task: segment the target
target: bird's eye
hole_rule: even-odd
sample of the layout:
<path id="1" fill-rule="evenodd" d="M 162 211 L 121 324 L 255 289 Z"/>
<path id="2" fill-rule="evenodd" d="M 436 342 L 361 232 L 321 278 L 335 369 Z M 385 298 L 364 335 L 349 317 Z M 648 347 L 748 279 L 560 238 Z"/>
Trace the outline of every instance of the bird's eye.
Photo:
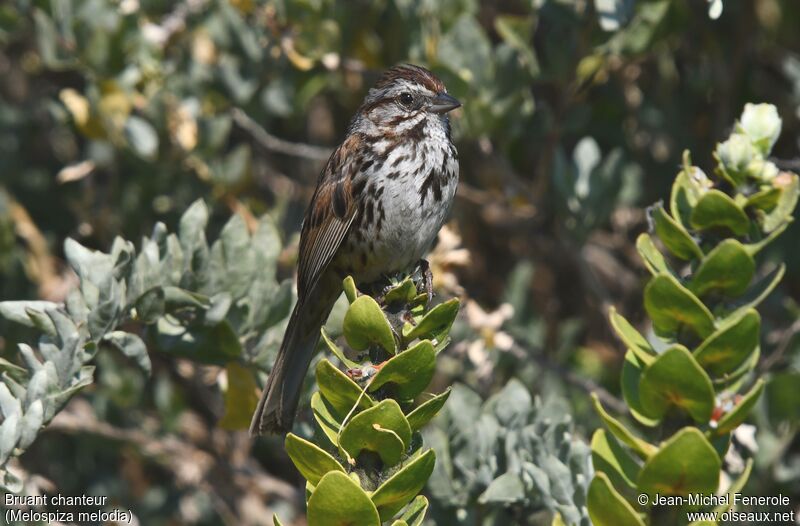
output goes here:
<path id="1" fill-rule="evenodd" d="M 409 106 L 413 103 L 414 99 L 412 95 L 408 92 L 404 92 L 399 95 L 399 100 L 401 104 L 405 106 Z"/>

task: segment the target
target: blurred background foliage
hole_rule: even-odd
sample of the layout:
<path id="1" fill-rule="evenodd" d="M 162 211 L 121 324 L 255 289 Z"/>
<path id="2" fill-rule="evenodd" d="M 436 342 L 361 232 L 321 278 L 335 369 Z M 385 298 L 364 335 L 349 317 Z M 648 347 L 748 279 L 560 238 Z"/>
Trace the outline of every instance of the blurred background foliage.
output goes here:
<path id="1" fill-rule="evenodd" d="M 586 438 L 598 426 L 586 391 L 600 389 L 606 407 L 619 410 L 619 374 L 623 353 L 606 322 L 606 308 L 613 303 L 633 322 L 642 322 L 641 290 L 646 274 L 635 254 L 634 239 L 648 227 L 643 207 L 666 196 L 684 149 L 692 149 L 696 165 L 709 166 L 715 143 L 725 137 L 746 101 L 775 103 L 783 120 L 783 133 L 773 152 L 780 168 L 800 167 L 800 5 L 794 0 L 715 1 L 691 0 L 352 0 L 230 0 L 7 0 L 0 5 L 0 298 L 62 300 L 78 280 L 65 263 L 64 238 L 107 251 L 115 235 L 138 241 L 160 220 L 174 230 L 182 213 L 199 197 L 210 206 L 209 239 L 215 238 L 232 213 L 241 214 L 251 227 L 266 212 L 278 226 L 285 244 L 278 260 L 278 277 L 292 277 L 300 222 L 321 166 L 376 76 L 389 65 L 406 60 L 431 67 L 465 105 L 452 119 L 461 162 L 461 182 L 452 221 L 431 258 L 440 297 L 463 296 L 463 308 L 431 390 L 438 392 L 454 382 L 465 384 L 458 400 L 486 400 L 515 378 L 528 390 L 503 389 L 531 411 L 520 420 L 535 427 L 547 412 L 531 402 L 530 393 L 568 407 L 576 424 L 558 421 L 558 437 Z M 151 354 L 154 373 L 149 377 L 119 354 L 98 353 L 95 385 L 82 392 L 21 459 L 16 469 L 30 473 L 28 490 L 102 494 L 135 511 L 141 524 L 269 524 L 270 511 L 303 524 L 300 480 L 276 439 L 250 443 L 245 434 L 218 428 L 224 409 L 219 386 L 229 381 L 224 368 Z M 787 277 L 763 307 L 762 373 L 769 373 L 766 392 L 754 417 L 756 437 L 739 437 L 757 455 L 747 493 L 800 495 L 800 410 L 798 332 L 800 328 L 800 231 L 795 224 L 768 252 L 767 258 L 786 260 Z M 432 518 L 446 524 L 534 523 L 558 504 L 530 498 L 501 503 L 479 497 L 506 468 L 502 447 L 486 445 L 488 468 L 472 457 L 459 464 L 460 483 L 444 490 L 439 472 L 431 480 Z M 14 360 L 17 342 L 34 340 L 27 330 L 0 320 L 0 356 Z M 480 421 L 454 423 L 447 413 L 437 420 L 434 435 L 453 438 L 454 425 L 480 425 Z M 502 444 L 510 434 L 495 425 L 490 443 Z M 534 460 L 550 454 L 545 437 Z"/>

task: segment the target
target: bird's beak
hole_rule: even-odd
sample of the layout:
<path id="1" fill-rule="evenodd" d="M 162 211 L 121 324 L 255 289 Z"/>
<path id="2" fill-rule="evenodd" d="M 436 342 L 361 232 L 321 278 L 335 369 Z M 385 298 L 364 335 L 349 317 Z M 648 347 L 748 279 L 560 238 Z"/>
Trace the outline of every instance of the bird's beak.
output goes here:
<path id="1" fill-rule="evenodd" d="M 444 93 L 439 93 L 432 99 L 429 107 L 429 111 L 439 114 L 443 114 L 448 112 L 461 106 L 461 102 L 449 94 L 442 92 Z"/>

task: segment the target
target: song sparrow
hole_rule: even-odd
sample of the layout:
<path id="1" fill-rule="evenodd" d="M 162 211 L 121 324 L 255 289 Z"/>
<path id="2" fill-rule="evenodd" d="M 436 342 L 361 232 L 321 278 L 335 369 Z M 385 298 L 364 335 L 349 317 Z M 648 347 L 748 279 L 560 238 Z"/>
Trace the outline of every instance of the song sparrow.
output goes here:
<path id="1" fill-rule="evenodd" d="M 305 375 L 320 337 L 320 329 L 341 291 L 341 280 L 349 273 L 361 284 L 374 282 L 383 276 L 409 270 L 429 251 L 451 207 L 458 182 L 457 152 L 450 138 L 450 126 L 446 113 L 460 106 L 459 101 L 447 94 L 444 84 L 427 69 L 412 65 L 403 65 L 387 70 L 370 91 L 348 127 L 347 136 L 330 157 L 320 176 L 302 225 L 298 267 L 298 299 L 291 316 L 278 356 L 251 423 L 250 434 L 286 432 L 291 429 Z"/>

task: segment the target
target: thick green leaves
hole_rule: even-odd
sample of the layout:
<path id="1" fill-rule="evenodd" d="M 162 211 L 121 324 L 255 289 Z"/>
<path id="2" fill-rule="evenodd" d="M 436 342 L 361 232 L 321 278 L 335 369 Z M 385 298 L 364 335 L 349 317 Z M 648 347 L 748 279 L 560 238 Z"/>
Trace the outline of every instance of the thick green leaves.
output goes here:
<path id="1" fill-rule="evenodd" d="M 751 355 L 759 344 L 760 330 L 760 315 L 753 309 L 748 309 L 742 316 L 732 317 L 702 343 L 694 352 L 695 358 L 699 364 L 713 376 L 720 376 L 735 370 Z"/>
<path id="2" fill-rule="evenodd" d="M 340 448 L 348 454 L 350 458 L 356 458 L 363 449 L 376 452 L 387 466 L 395 465 L 400 461 L 411 440 L 411 429 L 407 420 L 396 401 L 389 399 L 381 402 L 353 416 L 350 421 L 346 423 L 340 434 L 339 441 Z"/>
<path id="3" fill-rule="evenodd" d="M 396 353 L 396 342 L 390 325 L 377 302 L 369 296 L 360 296 L 353 301 L 346 313 L 343 324 L 343 331 L 349 345 L 356 350 L 365 350 L 375 344 L 391 354 Z"/>
<path id="4" fill-rule="evenodd" d="M 749 309 L 757 307 L 769 294 L 777 285 L 784 275 L 786 268 L 785 264 L 781 264 L 756 282 L 740 299 L 741 305 L 728 316 L 732 318 L 735 318 L 741 315 Z"/>
<path id="5" fill-rule="evenodd" d="M 684 325 L 703 339 L 713 332 L 714 328 L 713 316 L 706 306 L 674 277 L 668 274 L 660 274 L 652 279 L 645 288 L 644 297 L 645 307 L 653 322 L 655 332 L 660 336 L 668 338 L 674 337 Z"/>
<path id="6" fill-rule="evenodd" d="M 645 524 L 633 508 L 614 488 L 606 474 L 598 471 L 588 488 L 587 503 L 590 519 L 595 526 L 641 526 Z"/>
<path id="7" fill-rule="evenodd" d="M 656 454 L 649 458 L 642 468 L 638 482 L 639 490 L 651 495 L 658 493 L 665 495 L 685 495 L 689 493 L 712 493 L 716 491 L 719 480 L 719 471 L 722 466 L 714 448 L 697 428 L 686 426 L 664 443 Z"/>
<path id="8" fill-rule="evenodd" d="M 322 478 L 329 472 L 334 471 L 345 473 L 344 469 L 336 459 L 318 446 L 291 433 L 286 435 L 285 444 L 285 449 L 297 469 L 306 480 L 313 485 L 317 486 Z"/>
<path id="9" fill-rule="evenodd" d="M 715 433 L 721 435 L 732 431 L 745 420 L 754 406 L 757 402 L 764 388 L 764 383 L 763 379 L 759 379 L 746 395 L 739 400 L 734 408 L 723 416 L 719 421 Z"/>
<path id="10" fill-rule="evenodd" d="M 406 416 L 412 431 L 416 431 L 420 429 L 436 416 L 443 406 L 449 397 L 452 388 L 449 388 L 441 394 L 435 396 L 421 404 Z"/>
<path id="11" fill-rule="evenodd" d="M 595 471 L 602 472 L 606 474 L 616 487 L 623 487 L 631 491 L 635 490 L 640 467 L 636 462 L 614 437 L 609 435 L 602 429 L 597 429 L 594 434 L 591 442 L 592 460 Z"/>
<path id="12" fill-rule="evenodd" d="M 337 471 L 331 471 L 322 478 L 309 499 L 307 516 L 309 524 L 314 525 L 337 526 L 380 526 L 381 521 L 377 509 L 366 493 L 361 489 L 359 485 L 344 473 Z"/>
<path id="13" fill-rule="evenodd" d="M 323 341 L 330 351 L 347 367 L 353 369 L 360 367 L 358 363 L 353 361 L 346 357 L 343 350 L 337 346 L 327 333 L 327 332 L 323 326 L 321 329 L 321 336 Z"/>
<path id="14" fill-rule="evenodd" d="M 720 459 L 713 447 L 698 429 L 687 426 L 664 442 L 658 451 L 646 461 L 640 473 L 637 483 L 639 490 L 652 495 L 656 493 L 664 495 L 685 495 L 689 493 L 712 493 L 717 489 L 721 464 Z"/>
<path id="15" fill-rule="evenodd" d="M 435 372 L 435 364 L 436 354 L 433 346 L 429 340 L 423 340 L 413 347 L 393 357 L 384 363 L 379 371 L 373 378 L 368 387 L 368 391 L 373 392 L 382 387 L 391 386 L 393 393 L 401 400 L 411 400 L 420 394 L 429 384 Z"/>
<path id="16" fill-rule="evenodd" d="M 691 166 L 688 151 L 684 151 L 684 168 L 678 175 L 673 183 L 670 200 L 670 210 L 678 223 L 687 228 L 690 224 L 690 218 L 692 210 L 700 199 L 713 185 L 712 181 L 706 176 L 704 172 L 697 167 Z"/>
<path id="17" fill-rule="evenodd" d="M 391 305 L 397 303 L 402 304 L 406 304 L 411 302 L 417 294 L 417 289 L 412 279 L 408 277 L 399 284 L 387 292 L 384 297 L 383 300 L 386 305 Z"/>
<path id="18" fill-rule="evenodd" d="M 343 281 L 343 286 L 344 292 L 350 304 L 354 303 L 358 296 L 357 289 L 354 280 L 351 276 L 347 276 Z"/>
<path id="19" fill-rule="evenodd" d="M 625 400 L 633 417 L 642 424 L 651 427 L 657 425 L 660 420 L 645 415 L 646 412 L 642 405 L 640 398 L 640 381 L 645 365 L 632 350 L 628 350 L 625 355 L 621 376 L 621 388 Z"/>
<path id="20" fill-rule="evenodd" d="M 659 204 L 651 208 L 651 212 L 656 232 L 662 242 L 672 254 L 681 259 L 685 260 L 689 260 L 693 258 L 700 258 L 704 255 L 697 243 L 682 226 L 678 223 L 664 210 L 663 205 Z"/>
<path id="21" fill-rule="evenodd" d="M 452 299 L 438 305 L 425 314 L 423 318 L 414 326 L 407 324 L 403 327 L 403 336 L 406 341 L 411 341 L 417 338 L 422 338 L 441 339 L 442 335 L 448 332 L 459 310 L 459 303 L 458 299 Z"/>
<path id="22" fill-rule="evenodd" d="M 751 474 L 753 465 L 753 459 L 749 458 L 746 463 L 744 471 L 739 476 L 729 487 L 726 492 L 728 496 L 728 504 L 721 504 L 715 507 L 714 511 L 721 514 L 731 509 L 736 501 L 734 495 L 741 492 L 744 488 Z"/>
<path id="23" fill-rule="evenodd" d="M 435 464 L 435 452 L 430 449 L 405 465 L 382 484 L 378 488 L 372 495 L 372 501 L 378 510 L 382 521 L 386 521 L 390 519 L 404 507 L 422 490 L 431 474 Z"/>
<path id="24" fill-rule="evenodd" d="M 330 404 L 323 399 L 319 392 L 315 392 L 312 396 L 310 405 L 315 419 L 321 429 L 332 445 L 338 446 L 338 439 L 341 426 L 341 421 L 345 419 L 346 413 L 339 416 L 335 415 L 337 412 Z"/>
<path id="25" fill-rule="evenodd" d="M 741 236 L 746 234 L 750 227 L 750 221 L 742 208 L 728 195 L 713 188 L 702 196 L 693 210 L 690 219 L 692 227 L 702 230 L 719 227 L 727 228 L 735 234 Z"/>
<path id="26" fill-rule="evenodd" d="M 318 363 L 315 373 L 320 392 L 335 410 L 342 414 L 346 414 L 357 405 L 363 409 L 373 406 L 374 402 L 357 384 L 325 358 Z"/>
<path id="27" fill-rule="evenodd" d="M 596 412 L 600 416 L 611 433 L 619 440 L 628 446 L 642 458 L 646 459 L 652 455 L 657 451 L 656 447 L 637 437 L 620 422 L 608 414 L 602 406 L 596 394 L 592 393 L 592 398 Z"/>
<path id="28" fill-rule="evenodd" d="M 650 364 L 656 355 L 655 351 L 649 343 L 623 316 L 619 315 L 614 307 L 609 308 L 609 320 L 613 329 L 629 350 L 633 352 L 639 360 L 646 364 Z"/>
<path id="29" fill-rule="evenodd" d="M 427 498 L 421 494 L 415 498 L 406 508 L 400 518 L 405 523 L 409 526 L 422 526 L 429 504 Z"/>
<path id="30" fill-rule="evenodd" d="M 677 406 L 687 411 L 695 421 L 702 423 L 709 422 L 714 406 L 715 396 L 710 379 L 685 347 L 677 345 L 666 350 L 650 365 L 643 372 L 640 380 L 639 395 L 646 416 L 661 419 L 670 406 Z"/>
<path id="31" fill-rule="evenodd" d="M 712 291 L 717 291 L 730 297 L 735 297 L 744 293 L 752 279 L 755 271 L 755 262 L 744 246 L 735 239 L 727 239 L 715 247 L 703 260 L 693 275 L 688 287 L 696 295 L 701 297 Z"/>
<path id="32" fill-rule="evenodd" d="M 649 234 L 643 233 L 638 236 L 636 243 L 636 248 L 649 271 L 654 275 L 661 273 L 674 274 L 662 253 L 658 250 Z"/>
<path id="33" fill-rule="evenodd" d="M 780 196 L 774 208 L 769 212 L 764 214 L 760 219 L 763 232 L 768 233 L 778 228 L 786 222 L 792 220 L 792 215 L 800 195 L 800 179 L 798 175 L 786 172 L 782 172 L 773 180 L 773 185 L 781 191 Z"/>

